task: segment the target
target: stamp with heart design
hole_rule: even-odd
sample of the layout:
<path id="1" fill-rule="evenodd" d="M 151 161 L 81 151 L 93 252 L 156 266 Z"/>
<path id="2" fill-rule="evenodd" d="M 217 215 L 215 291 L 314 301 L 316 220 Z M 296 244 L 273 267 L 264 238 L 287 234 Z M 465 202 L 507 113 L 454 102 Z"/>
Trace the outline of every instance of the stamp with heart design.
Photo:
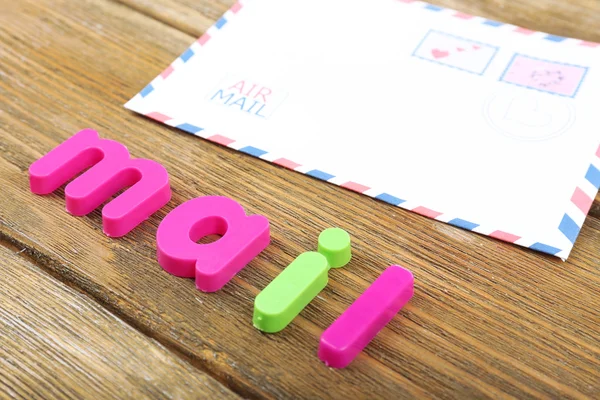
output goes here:
<path id="1" fill-rule="evenodd" d="M 498 48 L 494 46 L 482 43 L 469 39 L 460 37 L 440 31 L 430 30 L 414 52 L 412 56 L 440 64 L 445 65 L 461 70 L 477 74 L 483 74 L 497 53 Z"/>

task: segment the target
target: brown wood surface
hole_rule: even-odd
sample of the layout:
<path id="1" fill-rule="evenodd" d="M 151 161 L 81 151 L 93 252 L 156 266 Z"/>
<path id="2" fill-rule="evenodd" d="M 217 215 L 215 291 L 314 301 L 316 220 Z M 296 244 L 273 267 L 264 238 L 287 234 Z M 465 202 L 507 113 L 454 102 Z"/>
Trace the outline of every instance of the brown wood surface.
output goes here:
<path id="1" fill-rule="evenodd" d="M 158 343 L 128 325 L 84 294 L 78 292 L 55 279 L 27 260 L 20 251 L 2 246 L 0 252 L 3 267 L 0 276 L 0 330 L 2 337 L 0 351 L 0 396 L 46 399 L 68 397 L 101 399 L 174 397 L 239 398 L 215 380 L 185 362 Z"/>
<path id="2" fill-rule="evenodd" d="M 380 398 L 596 398 L 600 397 L 600 225 L 598 196 L 568 262 L 455 228 L 284 169 L 149 121 L 121 107 L 176 57 L 230 5 L 231 1 L 193 0 L 3 0 L 0 15 L 0 239 L 5 277 L 0 278 L 0 312 L 47 329 L 0 332 L 1 362 L 20 372 L 10 377 L 12 391 L 0 386 L 7 396 L 93 397 L 100 379 L 108 395 L 130 389 L 123 397 L 136 398 L 138 393 L 163 397 L 218 397 L 219 386 L 209 376 L 243 397 Z M 164 164 L 172 175 L 173 201 L 123 239 L 111 239 L 102 234 L 100 211 L 78 219 L 64 212 L 64 192 L 41 197 L 29 193 L 27 170 L 32 162 L 85 126 L 95 128 L 105 137 L 122 141 L 135 157 L 153 158 Z M 162 218 L 176 206 L 189 199 L 208 194 L 227 195 L 242 203 L 248 212 L 267 215 L 272 225 L 272 245 L 218 293 L 206 294 L 197 291 L 192 280 L 176 278 L 163 271 L 155 260 L 155 229 Z M 266 336 L 251 326 L 253 297 L 301 252 L 314 249 L 319 231 L 338 225 L 352 234 L 354 258 L 348 267 L 330 272 L 330 284 L 284 332 Z M 349 367 L 342 371 L 327 368 L 315 357 L 320 333 L 389 265 L 395 263 L 411 268 L 416 278 L 416 296 Z M 594 0 L 554 1 L 437 1 L 435 3 L 544 31 L 599 41 L 600 3 Z M 91 333 L 85 342 L 96 341 L 97 359 L 68 352 L 69 343 L 49 349 L 58 334 L 47 330 L 56 320 L 79 347 L 84 341 L 67 328 L 76 321 Z M 79 375 L 69 375 L 61 361 L 69 357 Z M 66 387 L 62 393 L 42 382 L 59 381 Z M 40 349 L 54 354 L 40 359 L 33 355 Z M 120 370 L 131 378 L 111 379 Z M 138 376 L 148 377 L 152 383 L 139 383 Z"/>

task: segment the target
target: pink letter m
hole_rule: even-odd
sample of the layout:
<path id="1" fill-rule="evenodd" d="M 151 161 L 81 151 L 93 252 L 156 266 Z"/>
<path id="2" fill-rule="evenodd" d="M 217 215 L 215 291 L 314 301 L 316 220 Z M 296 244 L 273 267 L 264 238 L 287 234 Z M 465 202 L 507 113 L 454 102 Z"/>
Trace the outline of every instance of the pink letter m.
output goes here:
<path id="1" fill-rule="evenodd" d="M 102 211 L 104 232 L 110 237 L 119 237 L 126 234 L 167 203 L 171 197 L 168 173 L 162 165 L 154 161 L 145 159 L 131 159 L 125 146 L 116 141 L 101 139 L 95 130 L 85 129 L 74 135 L 31 165 L 29 169 L 31 192 L 42 195 L 51 193 L 86 168 L 91 168 L 66 186 L 65 191 L 67 212 L 79 216 L 88 214 L 120 190 L 129 187 L 126 191 L 107 204 Z"/>

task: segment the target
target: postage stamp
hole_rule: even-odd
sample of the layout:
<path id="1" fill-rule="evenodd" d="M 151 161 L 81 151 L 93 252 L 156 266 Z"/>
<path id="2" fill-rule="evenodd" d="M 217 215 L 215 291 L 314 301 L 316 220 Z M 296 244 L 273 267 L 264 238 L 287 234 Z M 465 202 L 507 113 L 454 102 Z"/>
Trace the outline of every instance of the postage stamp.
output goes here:
<path id="1" fill-rule="evenodd" d="M 515 54 L 504 72 L 500 78 L 500 81 L 540 91 L 562 96 L 571 97 L 575 97 L 584 79 L 588 69 L 587 67 L 567 64 L 539 59 L 520 54 Z"/>
<path id="2" fill-rule="evenodd" d="M 414 51 L 412 55 L 415 57 L 446 66 L 482 76 L 498 52 L 498 47 L 464 38 L 440 31 L 430 30 L 425 36 Z"/>

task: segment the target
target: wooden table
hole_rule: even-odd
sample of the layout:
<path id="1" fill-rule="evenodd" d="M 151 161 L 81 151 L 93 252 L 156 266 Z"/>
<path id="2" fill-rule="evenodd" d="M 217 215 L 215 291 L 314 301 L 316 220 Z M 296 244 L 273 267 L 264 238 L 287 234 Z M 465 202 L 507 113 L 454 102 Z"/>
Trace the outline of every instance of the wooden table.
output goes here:
<path id="1" fill-rule="evenodd" d="M 233 0 L 2 0 L 0 8 L 0 190 L 0 392 L 7 397 L 36 398 L 217 398 L 221 397 L 318 398 L 482 398 L 486 397 L 549 398 L 600 398 L 600 205 L 598 196 L 568 262 L 459 229 L 301 175 L 160 125 L 127 111 L 122 105 L 160 72 L 231 5 Z M 79 219 L 64 212 L 64 191 L 42 197 L 29 193 L 27 169 L 32 162 L 85 126 L 124 143 L 135 157 L 154 158 L 165 165 L 172 176 L 173 201 L 123 239 L 110 239 L 102 233 L 100 211 Z M 163 216 L 187 199 L 212 194 L 231 196 L 252 212 L 268 216 L 272 225 L 272 245 L 218 293 L 207 294 L 196 291 L 193 280 L 176 278 L 163 271 L 155 260 L 155 231 Z M 254 296 L 302 251 L 313 250 L 320 230 L 338 225 L 352 233 L 354 260 L 348 268 L 330 272 L 330 284 L 285 331 L 274 335 L 262 334 L 251 325 Z M 316 357 L 319 334 L 389 265 L 395 263 L 411 268 L 416 278 L 416 294 L 407 307 L 388 325 L 348 369 L 328 369 Z M 600 3 L 596 0 L 484 0 L 433 0 L 436 4 L 550 33 L 600 42 Z"/>

